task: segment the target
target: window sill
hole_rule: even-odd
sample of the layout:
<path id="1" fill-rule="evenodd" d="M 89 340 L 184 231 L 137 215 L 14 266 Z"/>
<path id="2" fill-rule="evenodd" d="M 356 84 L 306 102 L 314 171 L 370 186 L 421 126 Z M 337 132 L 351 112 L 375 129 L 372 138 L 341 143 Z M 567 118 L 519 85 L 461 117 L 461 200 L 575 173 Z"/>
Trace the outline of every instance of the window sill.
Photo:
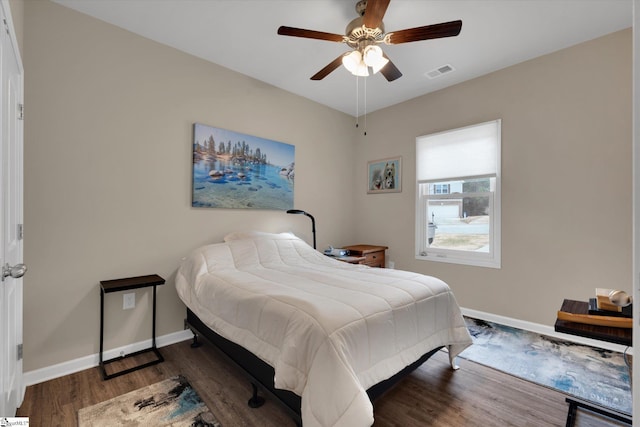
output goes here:
<path id="1" fill-rule="evenodd" d="M 428 255 L 416 255 L 415 258 L 416 260 L 448 263 L 480 267 L 484 267 L 497 269 L 501 269 L 501 264 L 499 260 L 487 259 L 478 259 L 460 258 L 454 257 L 438 254 L 432 254 Z"/>

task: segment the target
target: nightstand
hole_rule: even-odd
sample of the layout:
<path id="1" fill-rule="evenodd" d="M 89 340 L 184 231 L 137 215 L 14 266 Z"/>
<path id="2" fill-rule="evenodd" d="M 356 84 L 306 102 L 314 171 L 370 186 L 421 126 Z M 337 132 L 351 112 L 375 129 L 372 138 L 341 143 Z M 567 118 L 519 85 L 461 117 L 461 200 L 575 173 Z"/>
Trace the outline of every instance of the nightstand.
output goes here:
<path id="1" fill-rule="evenodd" d="M 374 267 L 385 268 L 385 250 L 389 248 L 385 246 L 370 245 L 362 244 L 357 245 L 345 246 L 342 248 L 349 250 L 350 256 L 360 257 L 364 257 L 364 260 L 358 263 Z"/>
<path id="2" fill-rule="evenodd" d="M 100 281 L 100 342 L 99 365 L 103 380 L 106 380 L 138 370 L 164 361 L 163 357 L 157 348 L 155 339 L 156 331 L 156 287 L 165 283 L 165 279 L 155 274 L 150 275 L 112 280 Z M 151 347 L 130 354 L 126 356 L 117 357 L 109 360 L 103 360 L 104 334 L 104 302 L 105 294 L 115 292 L 138 289 L 147 287 L 153 287 L 152 340 Z M 148 352 L 152 352 L 157 356 L 155 360 L 111 374 L 107 374 L 106 365 L 129 357 L 133 357 Z"/>

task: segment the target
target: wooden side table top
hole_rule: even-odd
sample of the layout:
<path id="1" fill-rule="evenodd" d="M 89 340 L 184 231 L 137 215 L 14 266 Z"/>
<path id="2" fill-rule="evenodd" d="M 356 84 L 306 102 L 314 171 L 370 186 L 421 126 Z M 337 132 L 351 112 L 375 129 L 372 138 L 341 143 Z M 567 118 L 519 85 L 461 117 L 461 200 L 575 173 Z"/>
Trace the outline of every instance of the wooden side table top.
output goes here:
<path id="1" fill-rule="evenodd" d="M 628 346 L 632 346 L 632 329 L 628 328 L 622 328 L 592 325 L 567 321 L 557 319 L 554 326 L 556 331 L 614 343 Z M 562 304 L 561 311 L 577 314 L 588 314 L 589 310 L 588 302 L 565 299 Z"/>
<path id="2" fill-rule="evenodd" d="M 104 293 L 114 292 L 142 288 L 150 286 L 155 286 L 165 284 L 165 279 L 155 273 L 151 275 L 125 278 L 121 279 L 99 281 Z"/>

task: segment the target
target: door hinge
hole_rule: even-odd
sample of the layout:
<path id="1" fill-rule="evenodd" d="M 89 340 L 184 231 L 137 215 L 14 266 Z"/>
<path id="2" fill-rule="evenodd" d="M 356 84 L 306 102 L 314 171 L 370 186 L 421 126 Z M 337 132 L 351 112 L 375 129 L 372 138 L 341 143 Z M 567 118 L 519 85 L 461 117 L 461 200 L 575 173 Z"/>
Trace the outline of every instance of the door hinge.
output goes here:
<path id="1" fill-rule="evenodd" d="M 17 224 L 17 238 L 18 240 L 22 240 L 23 238 L 23 224 Z"/>
<path id="2" fill-rule="evenodd" d="M 24 104 L 20 103 L 18 105 L 18 119 L 20 120 L 24 120 Z"/>
<path id="3" fill-rule="evenodd" d="M 18 344 L 17 349 L 17 360 L 19 361 L 23 359 L 23 344 L 21 343 L 22 344 Z"/>

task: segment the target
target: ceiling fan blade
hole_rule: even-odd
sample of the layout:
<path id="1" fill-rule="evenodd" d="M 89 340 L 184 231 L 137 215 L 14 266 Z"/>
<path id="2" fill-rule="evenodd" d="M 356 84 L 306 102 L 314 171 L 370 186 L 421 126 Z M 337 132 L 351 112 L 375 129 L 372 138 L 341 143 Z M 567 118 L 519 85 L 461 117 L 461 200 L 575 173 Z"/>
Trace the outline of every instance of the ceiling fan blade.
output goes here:
<path id="1" fill-rule="evenodd" d="M 342 59 L 345 54 L 342 54 L 326 66 L 311 77 L 311 80 L 321 80 L 329 74 L 338 68 L 342 63 Z"/>
<path id="2" fill-rule="evenodd" d="M 390 2 L 390 0 L 368 0 L 363 18 L 363 25 L 369 28 L 374 29 L 379 27 L 382 22 L 385 13 Z"/>
<path id="3" fill-rule="evenodd" d="M 402 76 L 402 74 L 399 70 L 387 56 L 386 53 L 382 55 L 389 61 L 380 71 L 386 79 L 390 82 L 394 81 Z"/>
<path id="4" fill-rule="evenodd" d="M 449 37 L 456 36 L 460 33 L 462 25 L 462 21 L 460 20 L 426 26 L 402 30 L 388 33 L 388 44 L 398 44 L 416 41 Z"/>
<path id="5" fill-rule="evenodd" d="M 284 26 L 278 28 L 277 34 L 282 35 L 298 37 L 306 38 L 323 40 L 339 42 L 344 42 L 344 36 L 336 34 L 304 29 L 297 28 Z"/>

